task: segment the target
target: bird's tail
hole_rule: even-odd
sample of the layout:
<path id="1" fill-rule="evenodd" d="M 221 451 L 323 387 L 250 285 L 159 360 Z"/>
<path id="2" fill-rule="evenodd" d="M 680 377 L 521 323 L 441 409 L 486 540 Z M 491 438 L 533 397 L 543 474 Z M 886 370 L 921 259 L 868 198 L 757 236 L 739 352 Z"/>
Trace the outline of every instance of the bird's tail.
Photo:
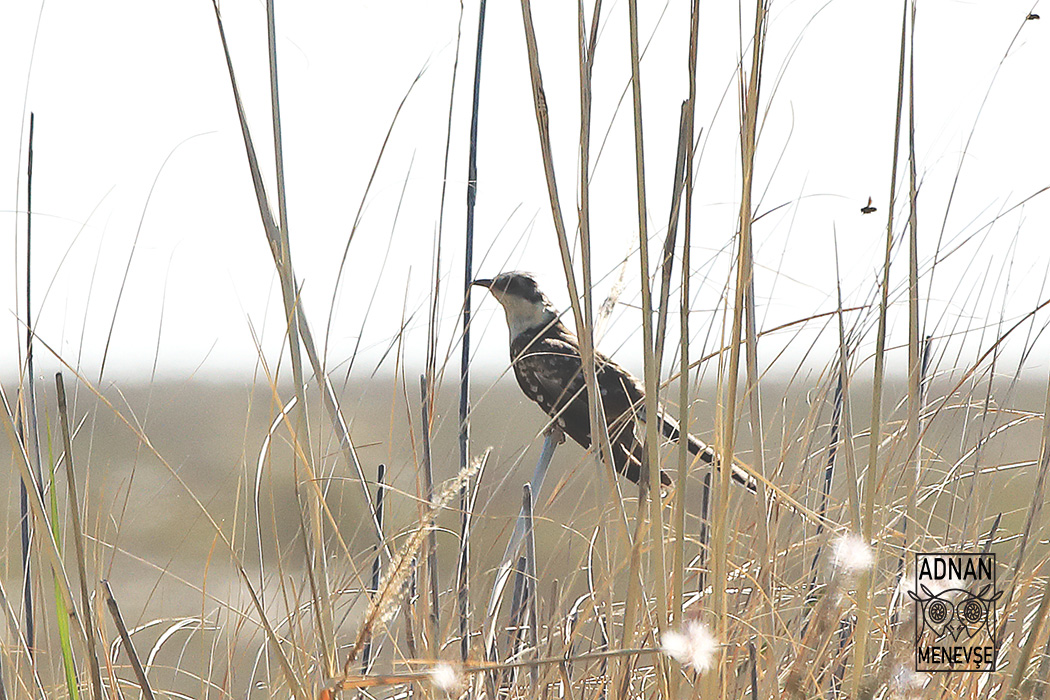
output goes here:
<path id="1" fill-rule="evenodd" d="M 708 463 L 716 463 L 717 457 L 714 449 L 694 436 L 687 433 L 688 448 L 691 454 L 697 455 L 704 461 Z M 757 483 L 751 475 L 737 464 L 732 464 L 731 479 L 752 493 L 757 493 Z M 671 440 L 677 441 L 681 433 L 677 422 L 666 416 L 662 416 L 662 431 L 665 437 Z"/>

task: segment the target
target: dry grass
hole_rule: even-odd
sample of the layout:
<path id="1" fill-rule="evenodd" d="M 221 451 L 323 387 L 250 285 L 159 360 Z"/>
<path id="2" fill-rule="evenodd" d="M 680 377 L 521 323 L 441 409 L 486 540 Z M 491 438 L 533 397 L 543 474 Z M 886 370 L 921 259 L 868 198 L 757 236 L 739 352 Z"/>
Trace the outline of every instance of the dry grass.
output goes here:
<path id="1" fill-rule="evenodd" d="M 61 365 L 55 412 L 45 390 L 25 381 L 3 395 L 3 421 L 36 533 L 25 574 L 38 607 L 29 611 L 0 586 L 9 633 L 0 655 L 0 697 L 253 697 L 726 698 L 1041 698 L 1050 678 L 1050 558 L 1043 507 L 1050 464 L 1050 394 L 1037 406 L 1017 376 L 1004 387 L 995 367 L 1007 345 L 1028 358 L 1050 302 L 1042 300 L 1020 319 L 1002 319 L 971 363 L 947 355 L 963 329 L 926 338 L 921 282 L 939 263 L 919 259 L 913 71 L 915 7 L 903 1 L 898 93 L 883 261 L 877 279 L 848 307 L 839 286 L 835 312 L 813 311 L 789 326 L 760 330 L 755 287 L 755 170 L 763 108 L 764 46 L 771 27 L 766 0 L 748 10 L 755 27 L 738 66 L 741 186 L 732 265 L 725 270 L 720 307 L 707 328 L 690 327 L 691 291 L 702 275 L 691 266 L 699 2 L 690 3 L 689 97 L 682 106 L 670 222 L 662 240 L 648 230 L 638 3 L 628 2 L 632 103 L 646 415 L 656 415 L 660 401 L 712 438 L 722 463 L 740 462 L 757 477 L 758 494 L 732 488 L 728 470 L 711 472 L 645 425 L 648 464 L 677 469 L 677 486 L 663 498 L 656 468 L 634 493 L 610 468 L 609 428 L 597 403 L 590 410 L 595 446 L 584 455 L 548 431 L 533 478 L 518 501 L 529 449 L 549 427 L 533 422 L 495 450 L 471 443 L 470 428 L 506 400 L 470 371 L 469 340 L 463 343 L 458 387 L 441 386 L 450 355 L 439 356 L 442 234 L 437 234 L 430 284 L 427 366 L 418 388 L 404 364 L 403 331 L 391 344 L 395 373 L 337 391 L 313 337 L 294 269 L 285 201 L 273 1 L 267 7 L 276 184 L 275 215 L 242 104 L 217 2 L 215 12 L 267 244 L 280 280 L 290 375 L 259 350 L 260 381 L 244 397 L 235 474 L 219 486 L 167 457 L 138 417 L 137 401 L 99 386 L 40 337 L 31 346 Z M 907 595 L 916 552 L 952 550 L 996 552 L 1000 589 L 998 670 L 982 674 L 914 672 L 915 609 Z M 578 3 L 580 110 L 578 217 L 566 219 L 555 168 L 539 49 L 529 0 L 521 0 L 530 82 L 553 226 L 589 389 L 594 387 L 595 318 L 590 209 L 591 85 L 603 5 Z M 134 561 L 132 511 L 150 512 L 138 464 L 115 486 L 80 464 L 96 439 L 165 475 L 153 492 L 182 498 L 183 527 L 169 538 L 191 552 L 188 578 L 175 554 L 163 565 Z M 805 345 L 804 327 L 834 337 L 836 352 L 775 376 L 758 358 L 767 337 Z M 887 371 L 892 306 L 907 297 L 907 383 Z M 163 608 L 172 586 L 191 592 L 195 613 L 176 603 L 153 619 L 124 621 L 118 610 Z M 131 562 L 153 576 L 136 587 L 109 586 Z M 898 197 L 899 145 L 907 139 L 908 202 Z M 455 442 L 459 466 L 444 484 L 433 475 Z M 475 173 L 479 74 L 474 77 L 470 177 Z M 54 450 L 33 443 L 38 425 L 59 427 Z M 358 394 L 389 407 L 388 415 L 346 407 Z M 671 307 L 680 308 L 679 344 L 668 343 Z M 469 339 L 471 304 L 463 302 L 456 332 Z M 906 261 L 906 288 L 893 288 L 889 269 Z M 464 289 L 472 278 L 473 240 L 468 235 Z M 376 453 L 403 467 L 387 479 Z M 67 404 L 63 376 L 85 396 Z M 665 344 L 677 371 L 663 376 Z M 22 560 L 10 539 L 7 560 Z M 651 266 L 649 245 L 663 252 Z"/>

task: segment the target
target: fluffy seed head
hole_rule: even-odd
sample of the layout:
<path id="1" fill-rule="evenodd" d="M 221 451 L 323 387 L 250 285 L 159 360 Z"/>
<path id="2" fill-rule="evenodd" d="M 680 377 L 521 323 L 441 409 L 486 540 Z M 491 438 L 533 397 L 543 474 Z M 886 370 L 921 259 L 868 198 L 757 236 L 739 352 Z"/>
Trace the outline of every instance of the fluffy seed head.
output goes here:
<path id="1" fill-rule="evenodd" d="M 840 572 L 849 575 L 854 575 L 868 570 L 874 565 L 874 553 L 872 547 L 859 535 L 850 533 L 835 539 L 832 548 L 832 564 L 836 572 Z"/>
<path id="2" fill-rule="evenodd" d="M 462 685 L 463 679 L 458 670 L 449 663 L 439 663 L 430 668 L 429 673 L 431 683 L 438 689 L 447 692 L 452 692 Z"/>
<path id="3" fill-rule="evenodd" d="M 661 637 L 661 650 L 666 654 L 683 665 L 691 667 L 696 671 L 702 673 L 712 668 L 719 648 L 719 644 L 717 639 L 707 626 L 694 619 L 687 622 L 680 631 L 668 631 Z"/>

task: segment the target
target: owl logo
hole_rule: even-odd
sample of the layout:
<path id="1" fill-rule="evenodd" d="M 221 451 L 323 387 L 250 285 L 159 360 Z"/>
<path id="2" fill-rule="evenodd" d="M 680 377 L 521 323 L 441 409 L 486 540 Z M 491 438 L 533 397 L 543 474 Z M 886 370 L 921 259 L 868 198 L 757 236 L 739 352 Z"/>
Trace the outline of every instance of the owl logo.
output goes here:
<path id="1" fill-rule="evenodd" d="M 994 639 L 994 632 L 996 624 L 994 603 L 1002 596 L 1002 591 L 990 593 L 991 584 L 986 585 L 975 595 L 965 589 L 955 588 L 943 590 L 935 594 L 923 583 L 921 588 L 926 597 L 921 597 L 913 591 L 908 591 L 909 596 L 918 604 L 920 613 L 917 617 L 916 632 L 916 643 L 921 642 L 926 630 L 930 631 L 933 644 L 951 635 L 953 641 L 968 644 L 971 639 L 981 631 L 985 631 L 989 640 Z"/>

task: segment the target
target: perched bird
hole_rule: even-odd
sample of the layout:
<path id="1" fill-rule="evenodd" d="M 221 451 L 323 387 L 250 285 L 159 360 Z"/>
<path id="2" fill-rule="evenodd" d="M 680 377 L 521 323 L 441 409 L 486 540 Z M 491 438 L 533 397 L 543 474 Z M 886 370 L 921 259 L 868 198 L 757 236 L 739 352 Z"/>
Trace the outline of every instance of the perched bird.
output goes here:
<path id="1" fill-rule="evenodd" d="M 559 314 L 531 275 L 519 272 L 506 272 L 492 279 L 477 279 L 473 284 L 487 288 L 504 309 L 510 333 L 510 355 L 516 378 L 525 395 L 539 405 L 563 431 L 584 448 L 591 446 L 589 407 L 578 338 L 559 320 Z M 596 378 L 609 431 L 615 469 L 635 483 L 639 480 L 644 451 L 636 424 L 645 424 L 644 387 L 637 378 L 603 354 L 595 351 Z M 714 450 L 687 432 L 688 450 L 710 464 L 716 459 Z M 664 437 L 677 441 L 680 436 L 679 424 L 661 409 L 659 413 L 659 428 Z M 754 491 L 754 479 L 735 464 L 731 475 L 734 480 Z M 661 472 L 661 483 L 669 486 L 672 482 L 666 472 Z"/>

